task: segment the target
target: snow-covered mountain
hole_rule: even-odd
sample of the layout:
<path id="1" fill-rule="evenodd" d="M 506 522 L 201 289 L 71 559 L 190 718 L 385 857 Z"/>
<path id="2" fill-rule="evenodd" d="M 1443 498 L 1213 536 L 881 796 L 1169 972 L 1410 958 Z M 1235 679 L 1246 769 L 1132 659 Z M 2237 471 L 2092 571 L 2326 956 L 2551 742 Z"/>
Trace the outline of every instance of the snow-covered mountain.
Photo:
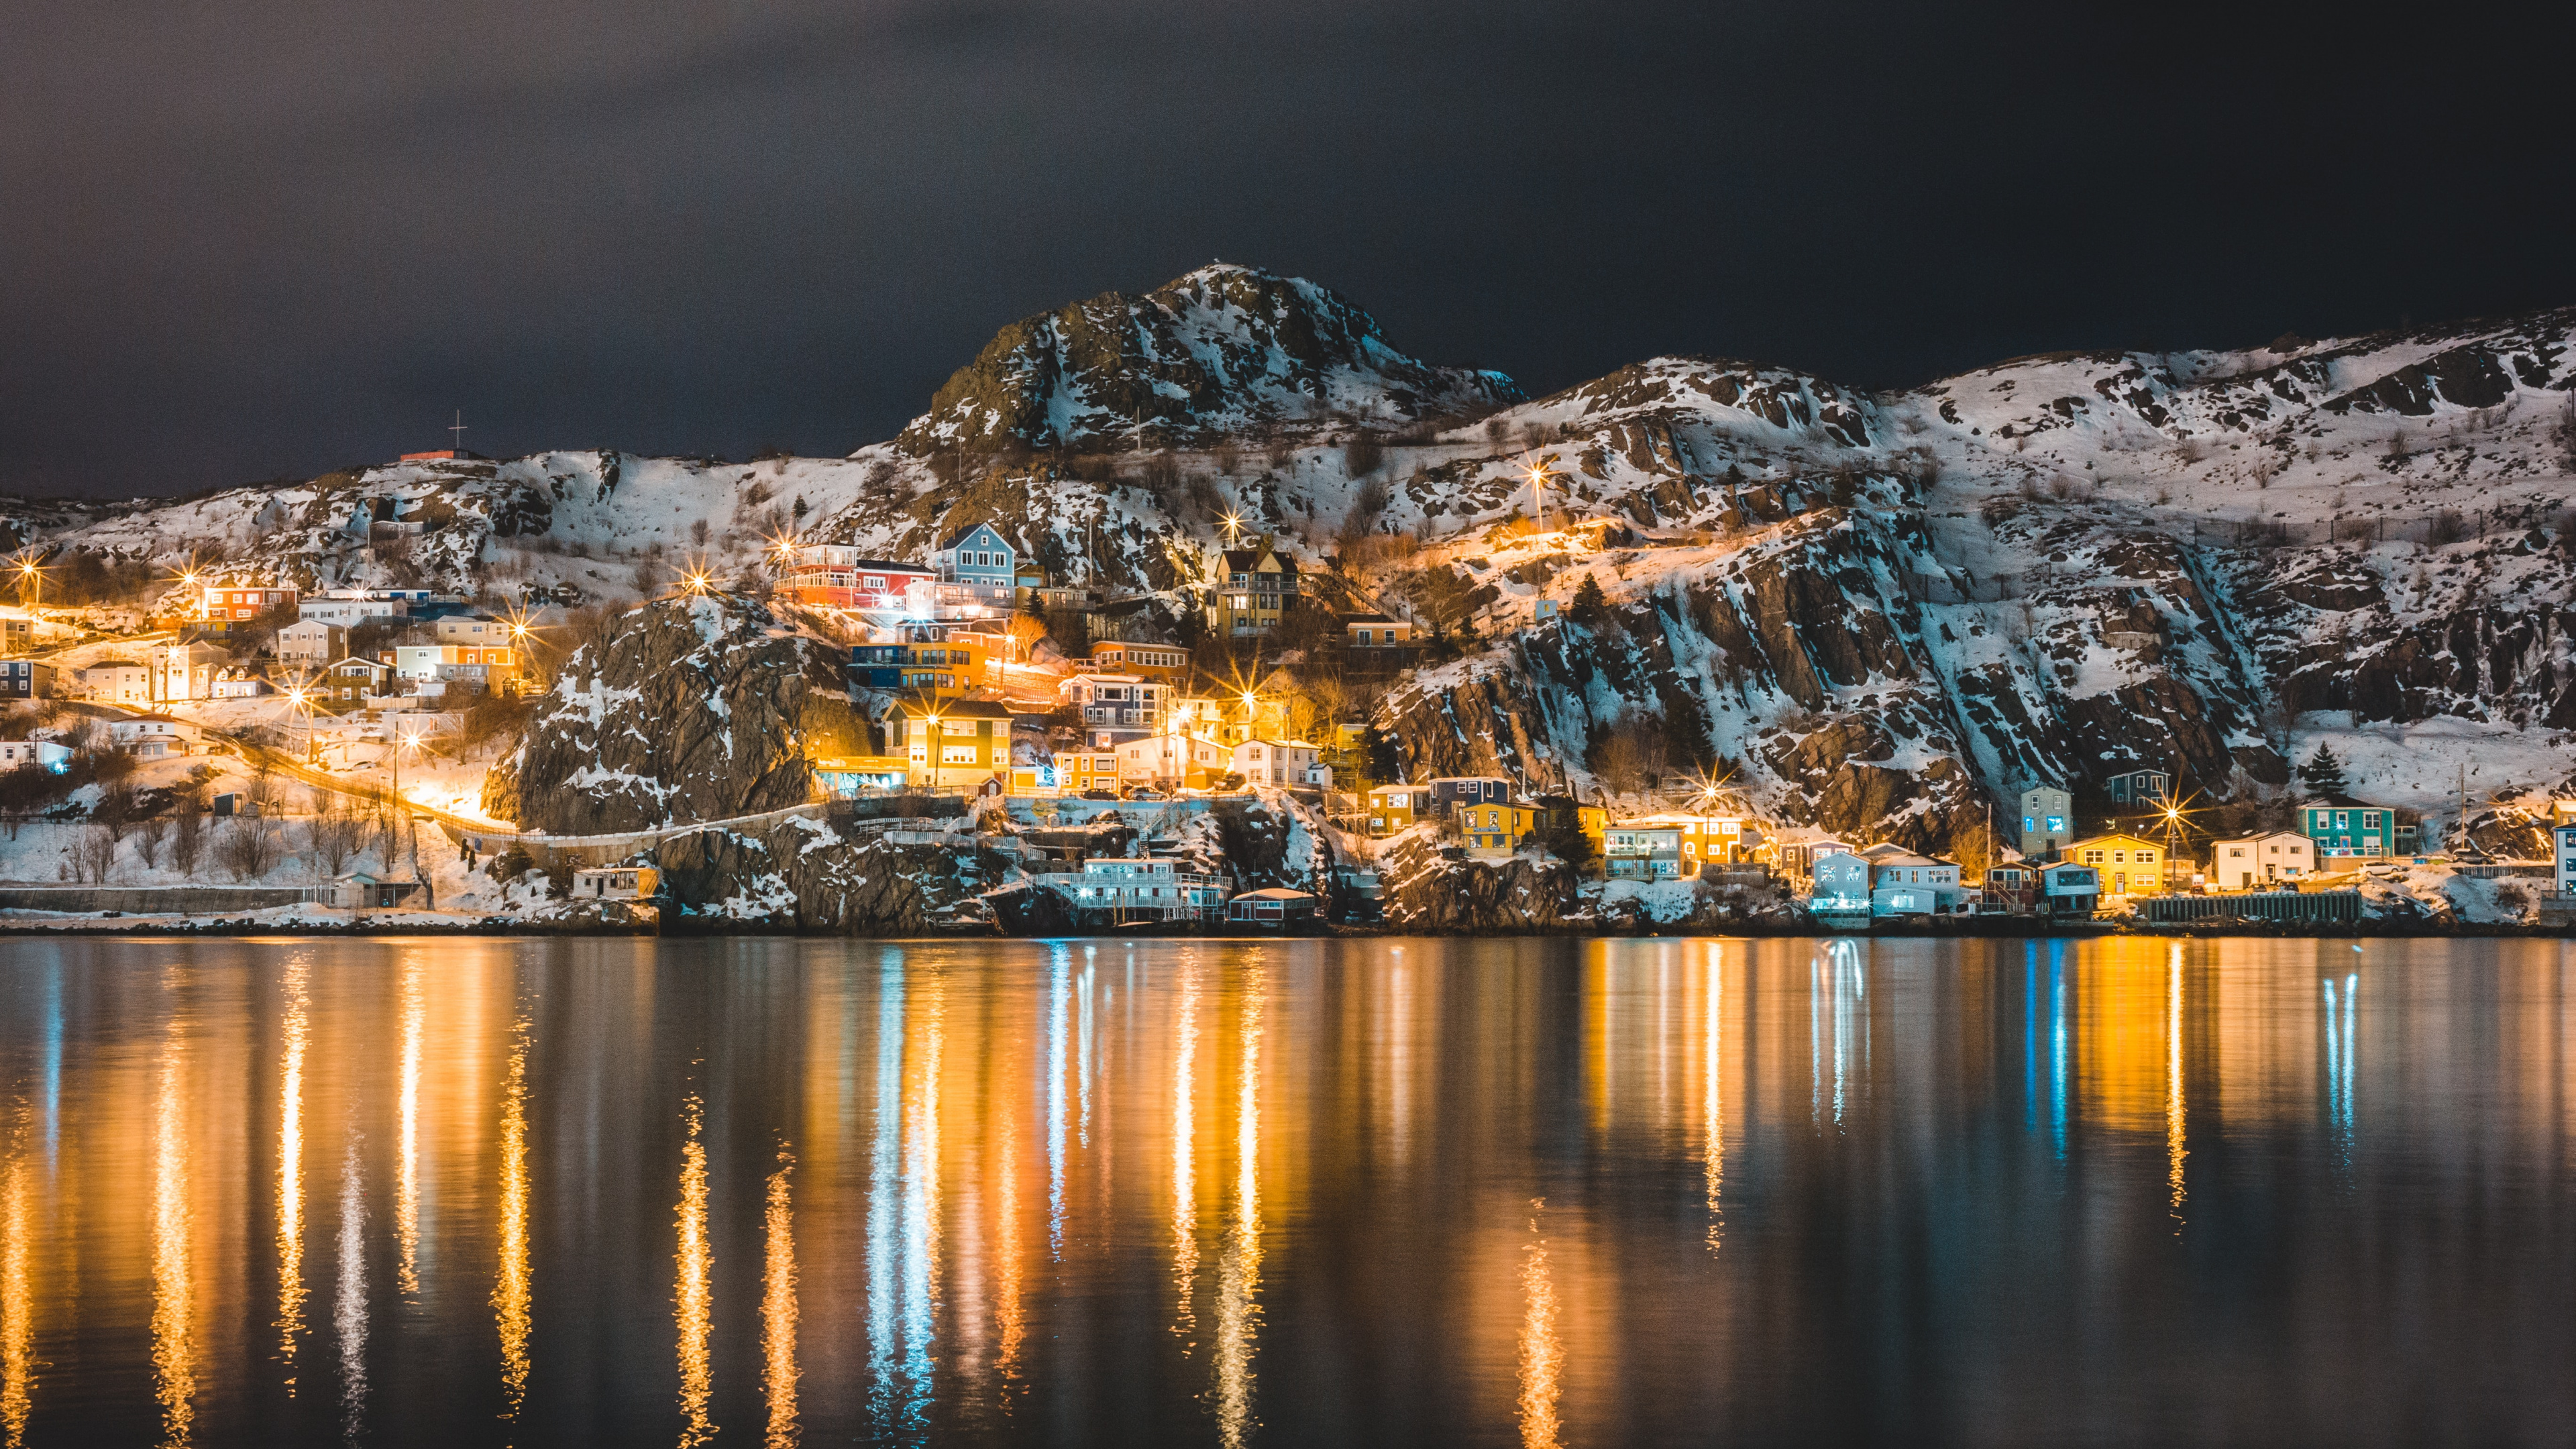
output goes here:
<path id="1" fill-rule="evenodd" d="M 2225 797 L 2265 792 L 2319 739 L 2355 760 L 2355 782 L 2398 804 L 2436 804 L 2467 770 L 2477 789 L 2558 782 L 2576 765 L 2576 569 L 2559 515 L 2576 497 L 2576 310 L 2354 338 L 2178 354 L 2090 353 L 2023 358 L 1901 392 L 1869 394 L 1788 369 L 1711 358 L 1659 357 L 1536 401 L 1496 374 L 1434 367 L 1396 351 L 1364 312 L 1312 283 L 1215 265 L 1138 297 L 1106 296 L 1007 327 L 900 436 L 845 458 L 722 463 L 581 452 L 380 467 L 176 502 L 0 504 L 19 536 L 174 566 L 190 557 L 313 585 L 420 577 L 453 585 L 572 587 L 590 598 L 630 595 L 696 560 L 741 571 L 781 532 L 918 556 L 941 529 L 995 519 L 1059 577 L 1170 591 L 1207 578 L 1218 519 L 1232 513 L 1310 559 L 1340 590 L 1504 640 L 1416 678 L 1379 705 L 1417 770 L 1504 770 L 1589 788 L 1611 774 L 1604 743 L 1624 728 L 1652 728 L 1681 765 L 1739 769 L 1738 784 L 1779 818 L 1939 845 L 2031 779 L 2091 780 L 2119 760 L 2176 769 L 2191 787 Z M 1529 625 L 1540 597 L 1564 604 L 1589 574 L 1613 605 L 1605 622 Z M 372 537 L 361 510 L 421 525 L 414 539 Z"/>

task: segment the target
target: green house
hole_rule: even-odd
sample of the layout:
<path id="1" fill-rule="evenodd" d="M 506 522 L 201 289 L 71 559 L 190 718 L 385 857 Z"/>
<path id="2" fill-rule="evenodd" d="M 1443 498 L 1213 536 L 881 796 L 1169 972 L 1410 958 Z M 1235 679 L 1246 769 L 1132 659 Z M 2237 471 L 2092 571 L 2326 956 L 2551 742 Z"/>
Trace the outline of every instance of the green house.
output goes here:
<path id="1" fill-rule="evenodd" d="M 2300 808 L 2300 829 L 2314 844 L 2321 870 L 2339 868 L 2326 862 L 2333 857 L 2385 858 L 2397 854 L 2398 812 L 2335 794 L 2307 800 Z"/>

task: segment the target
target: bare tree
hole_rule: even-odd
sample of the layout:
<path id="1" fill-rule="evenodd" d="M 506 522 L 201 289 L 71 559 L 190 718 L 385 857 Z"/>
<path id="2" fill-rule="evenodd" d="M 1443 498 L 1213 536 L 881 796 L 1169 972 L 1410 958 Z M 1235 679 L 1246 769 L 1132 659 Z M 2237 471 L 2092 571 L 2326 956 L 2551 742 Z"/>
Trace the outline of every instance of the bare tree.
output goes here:
<path id="1" fill-rule="evenodd" d="M 247 795 L 258 814 L 264 817 L 277 813 L 284 802 L 283 789 L 276 764 L 266 754 L 260 754 L 251 759 Z"/>
<path id="2" fill-rule="evenodd" d="M 238 881 L 246 882 L 264 877 L 280 862 L 282 847 L 278 827 L 270 819 L 234 817 L 215 846 L 215 863 Z"/>
<path id="3" fill-rule="evenodd" d="M 112 842 L 120 841 L 136 820 L 139 813 L 135 789 L 128 781 L 120 780 L 103 787 L 91 811 L 92 821 L 106 831 Z"/>
<path id="4" fill-rule="evenodd" d="M 360 818 L 344 810 L 333 808 L 319 811 L 305 824 L 304 831 L 307 851 L 319 868 L 319 874 L 324 878 L 337 877 L 362 844 L 366 826 Z"/>
<path id="5" fill-rule="evenodd" d="M 1612 787 L 1624 794 L 1652 788 L 1670 769 L 1666 722 L 1659 716 L 1637 715 L 1613 727 L 1595 748 L 1595 768 Z"/>
<path id="6" fill-rule="evenodd" d="M 173 869 L 183 876 L 193 877 L 204 857 L 206 842 L 206 816 L 190 802 L 181 809 L 172 821 L 171 856 Z"/>
<path id="7" fill-rule="evenodd" d="M 138 822 L 135 832 L 138 855 L 146 869 L 157 869 L 161 853 L 170 836 L 172 823 L 170 816 L 156 814 L 149 816 Z"/>
<path id="8" fill-rule="evenodd" d="M 104 827 L 93 825 L 82 831 L 70 853 L 74 879 L 80 883 L 103 884 L 112 870 L 117 850 L 117 841 Z"/>

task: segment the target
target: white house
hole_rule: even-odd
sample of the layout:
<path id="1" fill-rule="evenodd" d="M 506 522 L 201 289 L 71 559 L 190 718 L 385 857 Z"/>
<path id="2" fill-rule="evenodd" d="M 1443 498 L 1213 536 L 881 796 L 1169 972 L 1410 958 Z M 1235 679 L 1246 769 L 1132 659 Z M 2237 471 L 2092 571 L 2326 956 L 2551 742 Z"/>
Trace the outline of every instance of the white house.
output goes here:
<path id="1" fill-rule="evenodd" d="M 2020 798 L 2021 817 L 2018 849 L 2025 859 L 2041 859 L 2062 849 L 2074 839 L 2074 818 L 2071 792 L 2060 788 L 2037 786 L 2023 792 Z"/>
<path id="2" fill-rule="evenodd" d="M 212 699 L 216 676 L 229 659 L 227 652 L 216 646 L 201 643 L 161 645 L 151 651 L 150 668 L 151 699 L 155 702 Z"/>
<path id="3" fill-rule="evenodd" d="M 123 659 L 105 659 L 76 671 L 83 694 L 95 701 L 125 705 L 145 705 L 151 700 L 151 671 L 145 664 Z"/>
<path id="4" fill-rule="evenodd" d="M 146 715 L 133 718 L 107 721 L 107 730 L 111 745 L 141 758 L 151 759 L 191 753 L 204 734 L 198 725 L 163 715 Z"/>
<path id="5" fill-rule="evenodd" d="M 33 767 L 60 773 L 67 767 L 71 752 L 67 746 L 51 741 L 0 741 L 0 769 L 9 769 Z"/>
<path id="6" fill-rule="evenodd" d="M 598 868 L 578 868 L 573 871 L 570 894 L 573 899 L 623 900 L 648 900 L 658 891 L 658 870 L 648 867 L 622 866 Z"/>
<path id="7" fill-rule="evenodd" d="M 1954 863 L 1900 851 L 1878 854 L 1865 851 L 1860 858 L 1869 862 L 1871 909 L 1875 915 L 1947 914 L 1968 906 L 1968 894 L 1961 888 L 1959 867 Z"/>
<path id="8" fill-rule="evenodd" d="M 267 678 L 251 670 L 239 667 L 227 667 L 217 674 L 210 688 L 210 697 L 217 699 L 233 699 L 262 697 L 275 693 L 275 688 Z"/>
<path id="9" fill-rule="evenodd" d="M 2314 843 L 2305 835 L 2286 831 L 2242 838 L 2213 841 L 2210 885 L 2221 890 L 2245 890 L 2267 888 L 2316 874 Z"/>
<path id="10" fill-rule="evenodd" d="M 505 622 L 477 612 L 443 616 L 432 623 L 433 635 L 436 643 L 502 646 L 510 645 L 510 626 Z"/>
<path id="11" fill-rule="evenodd" d="M 1230 768 L 1230 755 L 1224 746 L 1200 736 L 1181 734 L 1156 734 L 1121 743 L 1116 748 L 1120 781 L 1123 786 L 1205 788 Z"/>
<path id="12" fill-rule="evenodd" d="M 2563 897 L 2576 894 L 2576 824 L 2561 824 L 2553 827 L 2553 837 L 2556 848 L 2554 873 L 2557 894 Z"/>
<path id="13" fill-rule="evenodd" d="M 342 656 L 345 651 L 346 627 L 309 618 L 279 629 L 276 635 L 276 652 L 280 663 L 317 669 Z"/>
<path id="14" fill-rule="evenodd" d="M 1077 914 L 1101 913 L 1120 921 L 1149 920 L 1208 920 L 1222 909 L 1228 888 L 1227 877 L 1193 872 L 1188 861 L 1166 857 L 1089 858 L 1079 873 L 1053 873 L 1038 878 L 1064 897 Z"/>
<path id="15" fill-rule="evenodd" d="M 321 623 L 347 629 L 363 624 L 399 622 L 407 616 L 410 605 L 406 599 L 380 597 L 358 592 L 335 592 L 320 597 L 301 599 L 298 605 L 301 621 Z"/>
<path id="16" fill-rule="evenodd" d="M 1287 785 L 1329 784 L 1329 768 L 1318 763 L 1319 747 L 1304 742 L 1254 739 L 1234 747 L 1231 754 L 1231 771 L 1252 784 Z M 1321 781 L 1315 778 L 1319 770 L 1323 773 Z"/>

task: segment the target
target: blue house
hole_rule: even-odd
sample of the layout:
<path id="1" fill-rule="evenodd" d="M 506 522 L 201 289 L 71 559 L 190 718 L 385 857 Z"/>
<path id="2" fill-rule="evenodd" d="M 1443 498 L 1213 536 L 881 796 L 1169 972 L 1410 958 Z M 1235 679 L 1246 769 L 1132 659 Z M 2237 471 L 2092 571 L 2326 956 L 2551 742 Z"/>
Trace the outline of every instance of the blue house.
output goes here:
<path id="1" fill-rule="evenodd" d="M 977 524 L 947 538 L 931 560 L 941 582 L 956 586 L 968 601 L 1008 610 L 1014 603 L 1020 551 L 989 522 Z"/>
<path id="2" fill-rule="evenodd" d="M 2338 795 L 2328 795 L 2308 800 L 2300 808 L 2300 831 L 2314 843 L 2320 869 L 2352 869 L 2327 863 L 2335 857 L 2384 858 L 2397 854 L 2399 828 L 2396 811 Z"/>

